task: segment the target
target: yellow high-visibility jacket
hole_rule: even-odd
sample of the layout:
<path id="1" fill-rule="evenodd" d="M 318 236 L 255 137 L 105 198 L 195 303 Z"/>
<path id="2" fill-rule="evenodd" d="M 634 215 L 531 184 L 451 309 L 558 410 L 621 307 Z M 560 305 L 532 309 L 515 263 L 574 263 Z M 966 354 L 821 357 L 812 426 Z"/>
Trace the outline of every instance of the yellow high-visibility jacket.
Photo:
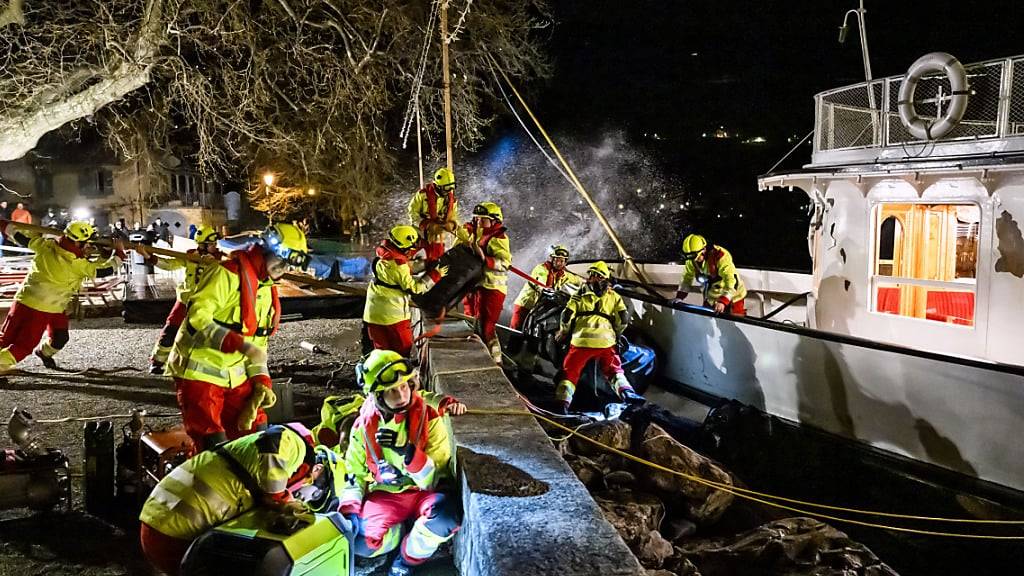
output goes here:
<path id="1" fill-rule="evenodd" d="M 509 241 L 504 227 L 499 225 L 498 228 L 479 229 L 470 221 L 456 230 L 457 240 L 456 244 L 465 244 L 471 246 L 475 243 L 482 248 L 485 256 L 484 275 L 479 284 L 482 288 L 499 291 L 507 295 L 507 272 L 512 263 L 512 257 Z"/>
<path id="2" fill-rule="evenodd" d="M 439 242 L 443 240 L 444 227 L 448 222 L 449 227 L 454 229 L 458 224 L 458 201 L 452 193 L 450 204 L 448 193 L 437 189 L 432 181 L 414 194 L 408 206 L 408 213 L 411 224 L 419 228 L 428 242 Z M 434 209 L 431 212 L 431 199 L 433 199 Z"/>
<path id="3" fill-rule="evenodd" d="M 446 415 L 442 417 L 432 401 L 415 392 L 407 412 L 385 421 L 377 409 L 373 398 L 368 398 L 364 403 L 359 417 L 351 429 L 349 442 L 346 451 L 346 484 L 340 499 L 342 506 L 361 504 L 367 492 L 380 491 L 396 493 L 414 489 L 429 490 L 436 488 L 438 482 L 450 475 L 449 465 L 453 454 L 452 440 Z M 417 445 L 414 456 L 407 465 L 403 451 L 380 447 L 375 440 L 377 431 L 384 428 L 394 430 L 398 433 L 397 444 L 402 447 L 411 442 Z"/>
<path id="4" fill-rule="evenodd" d="M 186 303 L 203 275 L 215 266 L 219 266 L 220 257 L 207 254 L 202 254 L 199 263 L 186 258 L 156 258 L 154 265 L 164 270 L 172 271 L 184 268 L 185 270 L 183 281 L 178 284 L 175 288 L 177 300 Z M 187 252 L 194 255 L 197 250 L 191 249 Z"/>
<path id="5" fill-rule="evenodd" d="M 234 388 L 244 383 L 248 378 L 261 374 L 269 376 L 267 365 L 252 365 L 240 351 L 222 352 L 222 347 L 230 332 L 242 332 L 242 324 L 239 274 L 220 264 L 207 271 L 190 297 L 187 318 L 178 333 L 167 364 L 167 372 L 173 377 L 207 382 L 221 387 Z M 258 328 L 254 336 L 245 336 L 244 340 L 266 350 L 269 335 L 275 325 L 275 311 L 273 303 L 273 280 L 264 280 L 259 283 L 254 304 Z"/>
<path id="6" fill-rule="evenodd" d="M 580 348 L 608 348 L 616 345 L 618 336 L 625 328 L 628 321 L 627 309 L 621 297 L 609 287 L 602 296 L 598 296 L 587 284 L 578 293 L 571 297 L 561 316 L 561 330 L 571 334 L 571 345 Z"/>
<path id="7" fill-rule="evenodd" d="M 140 515 L 140 520 L 166 536 L 189 540 L 194 539 L 210 528 L 251 509 L 258 504 L 225 459 L 214 451 L 203 451 L 168 473 L 156 486 L 145 503 Z M 248 435 L 225 444 L 224 448 L 251 476 L 265 494 L 279 494 L 287 488 L 287 482 L 299 469 L 306 457 L 307 442 L 296 432 L 284 426 L 274 425 L 264 431 Z"/>
<path id="8" fill-rule="evenodd" d="M 679 291 L 688 292 L 695 279 L 701 284 L 705 303 L 710 306 L 719 301 L 727 305 L 732 302 L 744 299 L 746 295 L 746 288 L 735 267 L 731 254 L 724 248 L 714 245 L 712 250 L 708 250 L 704 260 L 699 266 L 692 260 L 687 260 L 679 285 Z"/>
<path id="9" fill-rule="evenodd" d="M 95 278 L 99 270 L 110 269 L 113 273 L 121 264 L 121 259 L 114 255 L 104 259 L 93 261 L 78 256 L 60 246 L 58 240 L 49 237 L 33 236 L 18 231 L 18 235 L 30 238 L 26 246 L 35 252 L 29 273 L 24 283 L 15 295 L 15 301 L 42 312 L 59 313 L 66 310 L 73 296 L 78 293 L 84 280 Z"/>
<path id="10" fill-rule="evenodd" d="M 549 262 L 544 262 L 534 267 L 530 275 L 550 289 L 557 290 L 567 283 L 582 284 L 583 280 L 578 276 L 566 269 L 559 271 L 552 270 Z M 515 305 L 526 309 L 530 309 L 535 306 L 540 296 L 541 288 L 531 282 L 527 281 L 522 288 L 515 301 Z"/>
<path id="11" fill-rule="evenodd" d="M 374 260 L 372 267 L 373 278 L 368 286 L 364 309 L 363 320 L 368 323 L 379 325 L 391 325 L 411 318 L 410 299 L 411 294 L 423 294 L 435 285 L 434 277 L 428 274 L 417 277 L 412 276 L 409 262 L 403 258 L 395 260 L 386 249 L 380 248 L 377 253 L 379 257 Z"/>

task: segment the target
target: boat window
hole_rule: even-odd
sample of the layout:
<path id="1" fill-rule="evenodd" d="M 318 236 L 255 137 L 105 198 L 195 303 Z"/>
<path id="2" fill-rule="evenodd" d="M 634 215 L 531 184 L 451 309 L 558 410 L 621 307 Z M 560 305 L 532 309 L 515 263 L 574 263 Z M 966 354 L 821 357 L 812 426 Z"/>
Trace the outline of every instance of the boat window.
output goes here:
<path id="1" fill-rule="evenodd" d="M 884 203 L 875 206 L 874 219 L 875 225 L 872 308 L 875 312 L 893 314 L 961 325 L 973 325 L 974 318 L 980 213 L 980 208 L 973 204 L 930 204 Z"/>

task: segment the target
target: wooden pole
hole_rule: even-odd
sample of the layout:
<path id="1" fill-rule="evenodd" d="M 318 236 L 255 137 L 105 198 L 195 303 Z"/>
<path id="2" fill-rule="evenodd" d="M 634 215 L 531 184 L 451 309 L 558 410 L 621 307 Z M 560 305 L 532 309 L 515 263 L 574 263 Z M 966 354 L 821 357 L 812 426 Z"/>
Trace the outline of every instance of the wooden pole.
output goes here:
<path id="1" fill-rule="evenodd" d="M 453 171 L 452 123 L 451 114 L 451 93 L 449 63 L 447 14 L 448 0 L 441 0 L 440 17 L 440 32 L 442 43 L 443 88 L 445 123 L 446 156 L 448 169 Z"/>

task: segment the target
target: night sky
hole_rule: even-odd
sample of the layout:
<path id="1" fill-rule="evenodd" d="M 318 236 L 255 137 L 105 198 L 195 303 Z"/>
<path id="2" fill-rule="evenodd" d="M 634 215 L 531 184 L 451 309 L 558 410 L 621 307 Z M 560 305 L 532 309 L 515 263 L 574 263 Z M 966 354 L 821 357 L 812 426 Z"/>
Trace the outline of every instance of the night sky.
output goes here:
<path id="1" fill-rule="evenodd" d="M 701 0 L 553 0 L 556 24 L 545 32 L 555 67 L 551 81 L 531 86 L 533 105 L 557 142 L 598 143 L 614 132 L 624 135 L 629 147 L 621 155 L 648 158 L 657 165 L 657 181 L 679 183 L 666 191 L 670 199 L 693 200 L 694 207 L 645 219 L 644 226 L 667 227 L 665 246 L 643 252 L 646 259 L 662 261 L 678 259 L 678 239 L 689 232 L 700 232 L 731 249 L 739 265 L 808 271 L 806 198 L 802 192 L 757 192 L 756 180 L 813 128 L 813 95 L 821 91 L 864 81 L 856 18 L 851 16 L 846 44 L 838 44 L 838 31 L 846 10 L 857 8 L 856 0 Z M 900 1 L 867 0 L 865 8 L 873 77 L 903 74 L 914 60 L 931 51 L 947 51 L 967 63 L 1024 53 L 1024 6 L 1010 2 Z M 639 201 L 629 190 L 651 184 L 634 177 L 627 168 L 615 174 L 622 182 L 590 182 L 591 187 L 622 188 L 624 200 L 609 198 L 607 204 Z M 801 146 L 779 169 L 794 169 L 810 162 L 811 146 Z M 721 126 L 742 138 L 724 140 L 700 137 Z M 764 145 L 743 145 L 740 140 L 758 135 L 768 139 Z M 579 150 L 563 150 L 571 160 L 585 155 Z M 522 133 L 510 119 L 504 133 Z"/>
<path id="2" fill-rule="evenodd" d="M 556 24 L 550 41 L 557 68 L 550 86 L 543 96 L 543 112 L 566 122 L 626 126 L 635 131 L 659 130 L 678 137 L 721 125 L 767 136 L 804 135 L 813 127 L 812 95 L 823 90 L 863 81 L 863 69 L 854 16 L 846 43 L 838 44 L 838 28 L 846 10 L 857 7 L 856 0 L 701 0 L 555 0 Z M 866 0 L 867 30 L 874 77 L 902 74 L 915 59 L 931 51 L 947 51 L 966 63 L 1024 53 L 1024 6 L 1018 2 L 946 0 L 920 1 Z"/>

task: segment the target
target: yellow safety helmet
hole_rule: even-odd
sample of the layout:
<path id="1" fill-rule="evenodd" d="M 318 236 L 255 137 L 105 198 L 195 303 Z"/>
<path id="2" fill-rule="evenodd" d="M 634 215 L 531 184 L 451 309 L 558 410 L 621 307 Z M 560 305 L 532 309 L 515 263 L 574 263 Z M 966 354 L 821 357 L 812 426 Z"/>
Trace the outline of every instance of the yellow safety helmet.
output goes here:
<path id="1" fill-rule="evenodd" d="M 447 190 L 455 188 L 456 184 L 454 173 L 446 167 L 441 167 L 434 174 L 434 184 L 443 190 Z"/>
<path id="2" fill-rule="evenodd" d="M 64 230 L 64 236 L 74 241 L 81 242 L 86 242 L 92 239 L 96 233 L 96 228 L 86 221 L 76 220 L 68 223 Z"/>
<path id="3" fill-rule="evenodd" d="M 487 201 L 476 205 L 473 210 L 473 217 L 485 217 L 499 222 L 503 221 L 503 217 L 501 209 L 496 203 Z"/>
<path id="4" fill-rule="evenodd" d="M 305 233 L 298 227 L 289 223 L 277 223 L 271 225 L 263 232 L 262 237 L 268 250 L 285 261 L 290 265 L 298 267 L 305 267 L 309 261 L 309 252 Z"/>
<path id="5" fill-rule="evenodd" d="M 565 246 L 556 244 L 551 246 L 549 250 L 549 257 L 555 257 L 564 258 L 568 259 L 570 254 L 568 249 Z"/>
<path id="6" fill-rule="evenodd" d="M 357 381 L 367 395 L 385 391 L 410 380 L 417 374 L 416 369 L 411 366 L 408 359 L 397 352 L 389 350 L 378 349 L 373 351 L 356 365 Z"/>
<path id="7" fill-rule="evenodd" d="M 707 241 L 703 236 L 695 234 L 690 234 L 684 238 L 682 249 L 684 258 L 689 259 L 695 258 L 707 245 Z"/>
<path id="8" fill-rule="evenodd" d="M 211 226 L 207 225 L 202 225 L 196 229 L 194 236 L 196 243 L 201 245 L 202 244 L 213 243 L 220 239 L 218 232 Z"/>
<path id="9" fill-rule="evenodd" d="M 416 246 L 419 239 L 418 231 L 415 227 L 408 225 L 399 225 L 392 228 L 389 232 L 388 237 L 388 241 L 400 250 L 408 250 Z"/>
<path id="10" fill-rule="evenodd" d="M 608 265 L 603 261 L 597 261 L 591 265 L 588 269 L 588 275 L 597 275 L 605 279 L 610 279 L 610 271 Z"/>

